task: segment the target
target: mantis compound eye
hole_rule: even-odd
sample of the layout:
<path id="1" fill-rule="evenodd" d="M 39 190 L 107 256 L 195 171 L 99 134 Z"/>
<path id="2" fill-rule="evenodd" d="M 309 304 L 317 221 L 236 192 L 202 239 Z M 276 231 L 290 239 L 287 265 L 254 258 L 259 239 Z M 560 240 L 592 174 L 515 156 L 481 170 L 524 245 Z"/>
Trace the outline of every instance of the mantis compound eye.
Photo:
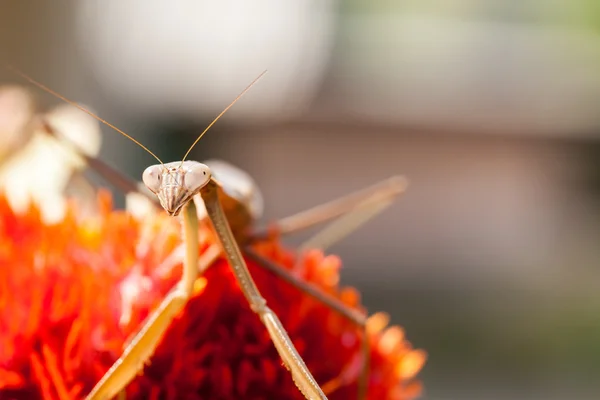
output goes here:
<path id="1" fill-rule="evenodd" d="M 145 169 L 142 176 L 142 179 L 147 188 L 154 193 L 156 193 L 159 191 L 161 183 L 162 167 L 158 165 L 154 165 Z"/>
<path id="2" fill-rule="evenodd" d="M 209 167 L 201 163 L 195 162 L 186 161 L 184 164 L 185 173 L 183 181 L 183 185 L 185 189 L 191 192 L 195 192 L 206 185 L 210 181 L 211 177 L 211 172 Z"/>

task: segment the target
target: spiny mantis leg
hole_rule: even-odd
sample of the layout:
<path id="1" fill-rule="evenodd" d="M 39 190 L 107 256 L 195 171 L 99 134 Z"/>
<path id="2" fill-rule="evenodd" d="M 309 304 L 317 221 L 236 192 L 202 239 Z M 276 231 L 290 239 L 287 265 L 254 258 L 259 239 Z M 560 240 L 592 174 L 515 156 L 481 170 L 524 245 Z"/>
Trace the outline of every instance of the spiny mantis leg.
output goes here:
<path id="1" fill-rule="evenodd" d="M 184 261 L 182 278 L 178 283 L 163 300 L 157 309 L 150 316 L 139 331 L 129 343 L 121 356 L 106 373 L 86 398 L 86 400 L 108 400 L 114 397 L 132 381 L 152 355 L 158 343 L 176 315 L 183 309 L 192 293 L 195 281 L 198 275 L 198 220 L 194 202 L 189 202 L 184 208 L 182 216 L 186 249 L 186 255 Z"/>
<path id="2" fill-rule="evenodd" d="M 404 177 L 398 176 L 394 176 L 372 186 L 319 205 L 290 216 L 281 219 L 270 224 L 265 228 L 256 230 L 251 237 L 257 240 L 271 235 L 274 233 L 281 235 L 297 232 L 331 220 L 363 207 L 380 202 L 386 202 L 393 199 L 405 190 L 407 185 L 407 181 Z"/>
<path id="3" fill-rule="evenodd" d="M 200 195 L 204 201 L 207 212 L 213 226 L 222 243 L 226 256 L 243 293 L 253 311 L 257 313 L 266 327 L 277 350 L 285 365 L 290 372 L 297 387 L 307 399 L 327 399 L 327 398 L 299 355 L 287 333 L 275 313 L 266 305 L 266 301 L 260 293 L 250 274 L 228 224 L 218 197 L 218 185 L 212 180 L 200 190 Z"/>
<path id="4" fill-rule="evenodd" d="M 309 249 L 316 248 L 324 251 L 331 246 L 351 233 L 383 211 L 393 203 L 398 195 L 403 192 L 406 186 L 404 178 L 399 177 L 392 177 L 375 186 L 366 189 L 365 193 L 371 192 L 371 195 L 362 201 L 356 203 L 354 208 L 341 215 L 322 230 L 307 240 L 297 248 L 300 253 Z"/>
<path id="5" fill-rule="evenodd" d="M 326 221 L 333 220 L 330 224 L 300 245 L 297 250 L 300 255 L 310 249 L 317 248 L 323 251 L 356 230 L 362 225 L 367 222 L 392 204 L 398 195 L 406 189 L 407 183 L 406 179 L 400 176 L 394 176 L 370 187 L 334 200 L 330 202 L 282 219 L 272 224 L 270 230 L 271 234 L 278 234 L 282 228 L 285 233 L 295 232 Z M 293 270 L 297 273 L 301 265 L 300 257 Z M 337 207 L 342 208 L 343 212 L 338 211 Z"/>

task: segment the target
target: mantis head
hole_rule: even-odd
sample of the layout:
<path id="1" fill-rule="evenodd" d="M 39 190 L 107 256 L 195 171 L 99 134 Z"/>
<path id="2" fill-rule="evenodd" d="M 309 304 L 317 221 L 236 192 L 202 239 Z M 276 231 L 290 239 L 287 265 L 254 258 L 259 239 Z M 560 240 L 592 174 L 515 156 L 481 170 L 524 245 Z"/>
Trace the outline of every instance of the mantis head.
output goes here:
<path id="1" fill-rule="evenodd" d="M 177 161 L 165 164 L 156 164 L 149 167 L 143 172 L 142 180 L 148 189 L 157 195 L 161 205 L 170 216 L 177 216 L 181 210 L 210 180 L 212 175 L 209 167 L 204 164 L 194 161 Z"/>

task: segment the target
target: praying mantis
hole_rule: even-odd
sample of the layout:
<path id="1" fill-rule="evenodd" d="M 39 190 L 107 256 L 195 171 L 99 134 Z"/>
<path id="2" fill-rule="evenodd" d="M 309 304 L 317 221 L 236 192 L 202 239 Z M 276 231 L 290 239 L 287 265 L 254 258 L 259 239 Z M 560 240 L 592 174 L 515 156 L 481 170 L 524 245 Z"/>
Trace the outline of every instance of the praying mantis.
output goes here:
<path id="1" fill-rule="evenodd" d="M 87 396 L 88 400 L 110 399 L 118 395 L 135 377 L 149 360 L 171 322 L 184 307 L 192 294 L 196 279 L 213 264 L 220 255 L 224 254 L 247 302 L 263 323 L 284 365 L 288 369 L 295 384 L 306 399 L 327 399 L 325 392 L 309 371 L 276 314 L 270 309 L 253 280 L 244 260 L 244 255 L 253 259 L 261 266 L 327 305 L 359 326 L 363 331 L 361 353 L 363 358 L 362 369 L 359 379 L 358 399 L 365 399 L 367 390 L 369 346 L 366 337 L 366 315 L 350 308 L 334 297 L 303 281 L 292 272 L 262 257 L 252 250 L 249 244 L 271 234 L 288 234 L 328 221 L 333 222 L 298 249 L 300 253 L 307 248 L 326 248 L 390 205 L 406 187 L 406 179 L 396 176 L 371 187 L 275 222 L 266 230 L 252 232 L 253 222 L 261 215 L 258 205 L 260 194 L 252 179 L 234 167 L 221 162 L 202 163 L 186 160 L 191 151 L 203 136 L 266 72 L 262 73 L 235 98 L 207 127 L 196 139 L 180 161 L 164 163 L 157 156 L 131 136 L 79 105 L 45 86 L 17 69 L 9 68 L 37 87 L 76 107 L 125 136 L 153 156 L 160 163 L 147 167 L 141 176 L 145 189 L 99 159 L 87 155 L 73 143 L 64 137 L 46 121 L 41 121 L 47 133 L 55 137 L 83 158 L 91 168 L 127 193 L 141 193 L 173 217 L 181 217 L 184 236 L 183 274 L 181 278 L 126 346 L 122 354 Z M 202 206 L 220 242 L 219 246 L 199 257 L 198 252 L 198 232 L 199 226 L 197 206 Z"/>

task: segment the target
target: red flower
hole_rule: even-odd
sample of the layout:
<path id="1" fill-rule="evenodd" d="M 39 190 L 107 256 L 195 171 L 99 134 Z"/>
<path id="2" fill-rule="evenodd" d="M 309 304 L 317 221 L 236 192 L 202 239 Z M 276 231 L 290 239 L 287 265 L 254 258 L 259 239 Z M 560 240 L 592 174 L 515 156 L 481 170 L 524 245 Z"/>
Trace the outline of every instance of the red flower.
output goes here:
<path id="1" fill-rule="evenodd" d="M 57 224 L 45 224 L 35 206 L 19 216 L 12 211 L 4 196 L 0 196 L 0 399 L 76 399 L 84 397 L 121 353 L 125 343 L 180 277 L 182 265 L 169 261 L 180 243 L 180 227 L 178 221 L 163 214 L 139 220 L 122 211 L 113 211 L 110 198 L 105 192 L 99 196 L 100 216 L 79 221 L 76 208 L 70 204 L 65 218 Z M 197 282 L 195 295 L 169 328 L 144 371 L 127 388 L 127 399 L 302 399 L 282 364 L 263 326 L 244 300 L 225 260 L 220 258 Z M 247 260 L 250 270 L 272 309 L 277 313 L 317 381 L 324 385 L 330 399 L 356 399 L 360 357 L 360 329 L 317 301 Z M 418 396 L 421 384 L 413 380 L 425 361 L 424 351 L 412 350 L 399 327 L 388 327 L 384 314 L 377 314 L 368 321 L 371 356 L 368 398 L 377 399 L 409 399 Z M 304 278 L 341 299 L 349 306 L 359 308 L 359 294 L 352 288 L 338 288 L 339 258 L 314 251 L 304 259 Z M 294 264 L 295 255 L 272 239 L 258 244 L 255 249 L 265 257 L 287 268 Z M 215 241 L 211 228 L 201 224 L 199 250 L 205 252 Z M 336 379 L 342 372 L 351 379 L 340 387 Z"/>

